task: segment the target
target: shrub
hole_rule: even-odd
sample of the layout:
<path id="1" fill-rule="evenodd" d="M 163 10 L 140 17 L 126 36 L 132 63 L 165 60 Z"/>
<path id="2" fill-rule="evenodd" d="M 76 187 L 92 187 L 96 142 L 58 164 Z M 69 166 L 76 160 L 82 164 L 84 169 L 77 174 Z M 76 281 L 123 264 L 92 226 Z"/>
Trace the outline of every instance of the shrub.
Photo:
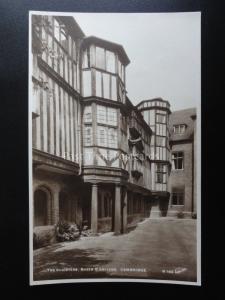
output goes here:
<path id="1" fill-rule="evenodd" d="M 80 233 L 81 233 L 79 229 L 76 224 L 74 224 L 72 225 L 64 221 L 59 221 L 57 225 L 56 226 L 56 237 L 57 241 L 61 242 L 66 241 L 75 240 L 80 237 Z"/>

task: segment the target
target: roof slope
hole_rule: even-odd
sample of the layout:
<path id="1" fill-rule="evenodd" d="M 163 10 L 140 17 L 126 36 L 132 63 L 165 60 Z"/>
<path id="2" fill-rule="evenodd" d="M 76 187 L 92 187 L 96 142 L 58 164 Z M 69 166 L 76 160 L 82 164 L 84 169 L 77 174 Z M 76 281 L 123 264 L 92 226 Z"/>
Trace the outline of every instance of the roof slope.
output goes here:
<path id="1" fill-rule="evenodd" d="M 172 141 L 180 141 L 184 140 L 189 139 L 191 138 L 194 130 L 194 122 L 192 118 L 191 117 L 195 115 L 196 115 L 196 108 L 190 108 L 188 109 L 180 110 L 172 112 L 170 116 L 169 124 L 170 134 L 171 134 L 170 139 Z M 174 125 L 178 125 L 180 124 L 184 124 L 187 126 L 185 132 L 182 134 L 175 134 L 173 131 L 173 127 Z"/>

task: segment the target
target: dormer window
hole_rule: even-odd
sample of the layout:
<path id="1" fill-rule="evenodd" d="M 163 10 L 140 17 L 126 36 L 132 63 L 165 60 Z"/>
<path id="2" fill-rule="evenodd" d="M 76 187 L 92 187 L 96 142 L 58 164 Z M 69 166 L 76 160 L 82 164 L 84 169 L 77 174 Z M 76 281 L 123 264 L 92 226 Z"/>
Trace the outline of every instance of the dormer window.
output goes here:
<path id="1" fill-rule="evenodd" d="M 188 127 L 184 124 L 177 124 L 179 125 L 174 125 L 173 128 L 173 132 L 176 134 L 184 134 L 186 130 L 186 127 Z"/>

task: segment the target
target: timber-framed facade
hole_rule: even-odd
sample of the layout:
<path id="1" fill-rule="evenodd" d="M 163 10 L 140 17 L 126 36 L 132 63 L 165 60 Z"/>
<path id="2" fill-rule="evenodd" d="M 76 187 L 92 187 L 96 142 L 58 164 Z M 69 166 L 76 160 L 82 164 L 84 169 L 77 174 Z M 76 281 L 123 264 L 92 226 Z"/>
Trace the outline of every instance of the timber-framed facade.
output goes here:
<path id="1" fill-rule="evenodd" d="M 41 15 L 32 15 L 32 82 L 33 92 L 31 101 L 32 106 L 33 196 L 33 229 L 56 225 L 61 220 L 81 225 L 86 224 L 94 233 L 113 231 L 117 234 L 124 233 L 133 225 L 154 213 L 165 217 L 170 206 L 170 186 L 171 160 L 170 125 L 169 120 L 171 112 L 169 102 L 160 98 L 142 101 L 135 107 L 127 96 L 126 85 L 126 66 L 131 62 L 122 45 L 93 36 L 87 38 L 73 17 Z M 187 204 L 186 208 L 191 212 L 192 208 Z"/>

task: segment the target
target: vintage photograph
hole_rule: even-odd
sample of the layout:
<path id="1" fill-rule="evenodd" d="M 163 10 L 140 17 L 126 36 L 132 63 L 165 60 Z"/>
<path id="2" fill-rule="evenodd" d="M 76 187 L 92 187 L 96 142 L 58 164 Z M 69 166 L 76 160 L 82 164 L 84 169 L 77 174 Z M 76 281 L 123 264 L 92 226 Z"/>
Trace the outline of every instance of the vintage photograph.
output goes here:
<path id="1" fill-rule="evenodd" d="M 29 11 L 29 108 L 30 224 L 30 285 L 87 281 L 133 281 L 201 285 L 201 230 L 200 226 L 201 216 L 201 118 L 201 12 L 173 13 L 62 13 Z"/>

